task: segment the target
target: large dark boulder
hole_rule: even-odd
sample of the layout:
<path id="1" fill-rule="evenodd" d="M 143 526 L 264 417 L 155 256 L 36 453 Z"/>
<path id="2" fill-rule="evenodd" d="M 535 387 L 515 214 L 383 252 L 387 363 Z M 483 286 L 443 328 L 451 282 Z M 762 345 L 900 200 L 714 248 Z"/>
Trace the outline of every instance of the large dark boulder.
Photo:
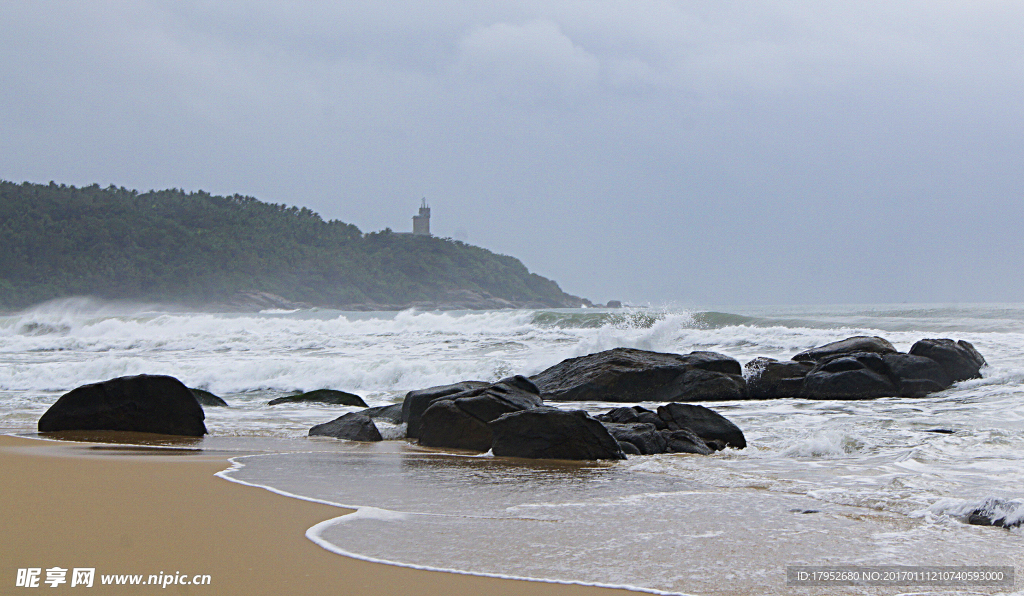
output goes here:
<path id="1" fill-rule="evenodd" d="M 460 394 L 488 387 L 490 383 L 478 381 L 467 381 L 453 384 L 433 387 L 427 389 L 410 391 L 406 396 L 402 405 L 402 421 L 407 423 L 407 437 L 412 438 L 419 438 L 420 417 L 434 401 L 457 394 Z"/>
<path id="2" fill-rule="evenodd" d="M 119 378 L 79 387 L 62 396 L 43 414 L 38 423 L 39 432 L 52 432 L 74 430 L 100 430 L 141 432 L 189 436 L 201 436 L 208 433 L 204 423 L 205 415 L 202 408 L 190 390 L 174 377 L 154 375 L 140 375 Z"/>
<path id="3" fill-rule="evenodd" d="M 431 404 L 420 418 L 419 445 L 435 447 L 465 449 L 479 451 L 486 451 L 490 449 L 493 440 L 492 433 L 487 424 L 462 410 L 452 400 L 442 399 Z"/>
<path id="4" fill-rule="evenodd" d="M 603 422 L 605 427 L 621 446 L 628 443 L 634 446 L 640 455 L 648 455 L 668 452 L 668 443 L 665 436 L 652 424 L 646 423 L 615 423 Z"/>
<path id="5" fill-rule="evenodd" d="M 615 408 L 594 418 L 602 422 L 627 454 L 648 455 L 662 453 L 694 453 L 707 455 L 726 446 L 726 438 L 737 444 L 745 444 L 741 431 L 724 418 L 717 420 L 717 414 L 701 406 L 685 406 L 681 404 L 670 404 L 664 408 L 666 419 L 662 419 L 658 414 L 639 406 Z M 710 436 L 707 442 L 689 429 L 686 423 L 701 429 Z M 718 426 L 717 432 L 707 422 L 713 419 Z"/>
<path id="6" fill-rule="evenodd" d="M 889 368 L 880 354 L 872 352 L 862 352 L 839 356 L 819 363 L 807 374 L 804 380 L 801 396 L 808 399 L 843 400 L 872 399 L 872 398 L 898 396 L 900 392 Z"/>
<path id="7" fill-rule="evenodd" d="M 382 436 L 371 418 L 363 413 L 348 413 L 329 422 L 314 426 L 309 431 L 309 436 L 327 436 L 345 440 L 369 442 L 382 440 Z"/>
<path id="8" fill-rule="evenodd" d="M 271 400 L 267 405 L 274 405 L 294 403 L 318 403 L 322 404 L 367 407 L 367 404 L 357 395 L 342 391 L 327 389 L 321 389 L 294 395 L 282 397 Z"/>
<path id="9" fill-rule="evenodd" d="M 747 382 L 747 394 L 749 399 L 772 399 L 798 397 L 801 392 L 804 378 L 814 365 L 812 362 L 780 361 L 765 357 L 759 357 L 749 362 L 744 366 Z"/>
<path id="10" fill-rule="evenodd" d="M 485 422 L 489 422 L 506 413 L 539 407 L 543 404 L 537 387 L 527 378 L 517 375 L 498 382 L 478 392 L 474 391 L 464 396 L 456 395 L 450 397 L 458 407 L 476 418 Z"/>
<path id="11" fill-rule="evenodd" d="M 543 404 L 536 387 L 529 379 L 517 375 L 487 386 L 443 397 L 432 402 L 420 418 L 418 432 L 421 445 L 436 447 L 447 447 L 485 451 L 490 449 L 491 439 L 488 423 L 507 413 L 535 408 Z"/>
<path id="12" fill-rule="evenodd" d="M 190 391 L 201 406 L 228 407 L 228 404 L 220 397 L 208 391 L 202 390 L 203 389 L 189 388 Z"/>
<path id="13" fill-rule="evenodd" d="M 929 358 L 906 353 L 884 354 L 882 358 L 890 371 L 890 376 L 898 387 L 900 396 L 905 397 L 922 397 L 930 393 L 944 390 L 952 384 L 952 378 L 937 362 Z"/>
<path id="14" fill-rule="evenodd" d="M 880 337 L 857 336 L 831 343 L 805 351 L 793 356 L 792 360 L 800 362 L 821 362 L 842 355 L 846 355 L 854 353 L 871 353 L 882 354 L 893 353 L 897 351 L 891 343 Z"/>
<path id="15" fill-rule="evenodd" d="M 659 432 L 665 439 L 667 452 L 672 453 L 690 453 L 702 455 L 708 455 L 725 447 L 720 441 L 715 441 L 707 442 L 688 429 L 683 428 L 678 430 L 664 430 Z"/>
<path id="16" fill-rule="evenodd" d="M 739 363 L 730 357 L 711 352 L 694 352 L 687 355 L 669 354 L 626 348 L 615 349 L 566 360 L 532 377 L 545 400 L 569 401 L 643 402 L 648 401 L 708 401 L 741 399 L 745 396 L 746 388 Z"/>
<path id="17" fill-rule="evenodd" d="M 677 403 L 669 403 L 658 408 L 657 414 L 666 424 L 667 429 L 671 431 L 687 429 L 710 445 L 717 442 L 722 445 L 741 449 L 746 447 L 746 441 L 742 431 L 733 423 L 716 412 L 703 406 Z"/>
<path id="18" fill-rule="evenodd" d="M 929 358 L 937 362 L 947 373 L 953 382 L 957 382 L 981 377 L 980 368 L 986 364 L 985 360 L 972 344 L 963 340 L 955 342 L 951 339 L 922 339 L 912 346 L 909 353 L 913 355 Z"/>
<path id="19" fill-rule="evenodd" d="M 581 410 L 565 411 L 547 407 L 542 407 L 503 415 L 489 424 L 493 437 L 492 449 L 495 456 L 503 456 L 542 459 L 586 460 L 609 459 L 625 459 L 625 455 L 616 440 L 600 422 Z"/>

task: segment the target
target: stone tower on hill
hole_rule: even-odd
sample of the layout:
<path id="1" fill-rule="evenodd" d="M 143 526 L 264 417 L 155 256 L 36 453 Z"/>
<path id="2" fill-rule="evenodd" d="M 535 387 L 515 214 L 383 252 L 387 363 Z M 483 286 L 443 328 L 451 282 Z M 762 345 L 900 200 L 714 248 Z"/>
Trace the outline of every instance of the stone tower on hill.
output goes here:
<path id="1" fill-rule="evenodd" d="M 419 209 L 419 214 L 413 217 L 413 235 L 431 236 L 429 225 L 430 221 L 430 209 L 424 198 Z"/>

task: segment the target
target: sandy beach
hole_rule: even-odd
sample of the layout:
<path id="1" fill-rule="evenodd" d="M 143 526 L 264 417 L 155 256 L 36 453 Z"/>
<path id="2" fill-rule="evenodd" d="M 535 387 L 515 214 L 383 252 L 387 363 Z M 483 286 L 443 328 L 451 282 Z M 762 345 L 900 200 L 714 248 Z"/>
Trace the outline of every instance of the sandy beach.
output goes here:
<path id="1" fill-rule="evenodd" d="M 464 594 L 560 596 L 623 594 L 627 591 L 500 579 L 416 570 L 355 560 L 322 550 L 303 535 L 308 527 L 341 514 L 347 510 L 288 498 L 214 477 L 215 473 L 228 467 L 227 454 L 206 454 L 190 450 L 147 449 L 85 443 L 44 441 L 0 435 L 0 468 L 3 472 L 0 545 L 0 594 L 35 593 L 16 585 L 18 569 L 42 568 L 39 586 L 44 594 L 81 593 L 80 586 L 70 587 L 72 568 L 96 568 L 94 584 L 85 594 L 128 594 L 160 592 L 166 588 L 155 585 L 101 585 L 100 575 L 124 574 L 157 575 L 211 576 L 209 585 L 167 585 L 166 594 L 268 594 L 411 595 Z M 45 583 L 47 568 L 69 569 L 65 582 L 54 588 Z"/>

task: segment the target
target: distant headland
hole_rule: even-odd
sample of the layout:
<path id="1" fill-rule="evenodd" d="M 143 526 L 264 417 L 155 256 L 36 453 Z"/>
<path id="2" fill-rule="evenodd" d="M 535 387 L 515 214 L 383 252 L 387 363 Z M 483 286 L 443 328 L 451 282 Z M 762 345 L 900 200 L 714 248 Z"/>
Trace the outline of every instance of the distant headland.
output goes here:
<path id="1" fill-rule="evenodd" d="M 423 200 L 411 234 L 384 231 L 363 233 L 355 225 L 325 219 L 307 208 L 265 203 L 244 195 L 221 196 L 175 189 L 144 192 L 115 187 L 0 182 L 0 309 L 12 310 L 59 298 L 89 296 L 105 299 L 151 301 L 224 310 L 256 310 L 270 308 L 326 307 L 347 310 L 554 308 L 592 306 L 589 300 L 565 293 L 556 282 L 530 272 L 518 259 L 454 240 L 429 234 L 430 209 Z"/>

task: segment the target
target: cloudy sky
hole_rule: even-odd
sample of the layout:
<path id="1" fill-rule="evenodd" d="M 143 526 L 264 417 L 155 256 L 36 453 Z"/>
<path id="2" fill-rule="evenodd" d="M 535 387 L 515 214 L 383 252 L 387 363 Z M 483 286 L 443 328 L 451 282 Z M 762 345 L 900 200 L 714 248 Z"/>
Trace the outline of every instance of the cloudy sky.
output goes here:
<path id="1" fill-rule="evenodd" d="M 518 257 L 532 270 L 559 281 L 564 290 L 593 299 L 696 305 L 900 302 L 1024 301 L 1024 1 L 671 1 L 362 2 L 133 0 L 76 2 L 15 0 L 0 5 L 0 178 L 16 181 L 113 184 L 143 190 L 175 187 L 305 206 L 368 230 L 409 230 L 421 196 L 433 206 L 432 231 Z"/>

